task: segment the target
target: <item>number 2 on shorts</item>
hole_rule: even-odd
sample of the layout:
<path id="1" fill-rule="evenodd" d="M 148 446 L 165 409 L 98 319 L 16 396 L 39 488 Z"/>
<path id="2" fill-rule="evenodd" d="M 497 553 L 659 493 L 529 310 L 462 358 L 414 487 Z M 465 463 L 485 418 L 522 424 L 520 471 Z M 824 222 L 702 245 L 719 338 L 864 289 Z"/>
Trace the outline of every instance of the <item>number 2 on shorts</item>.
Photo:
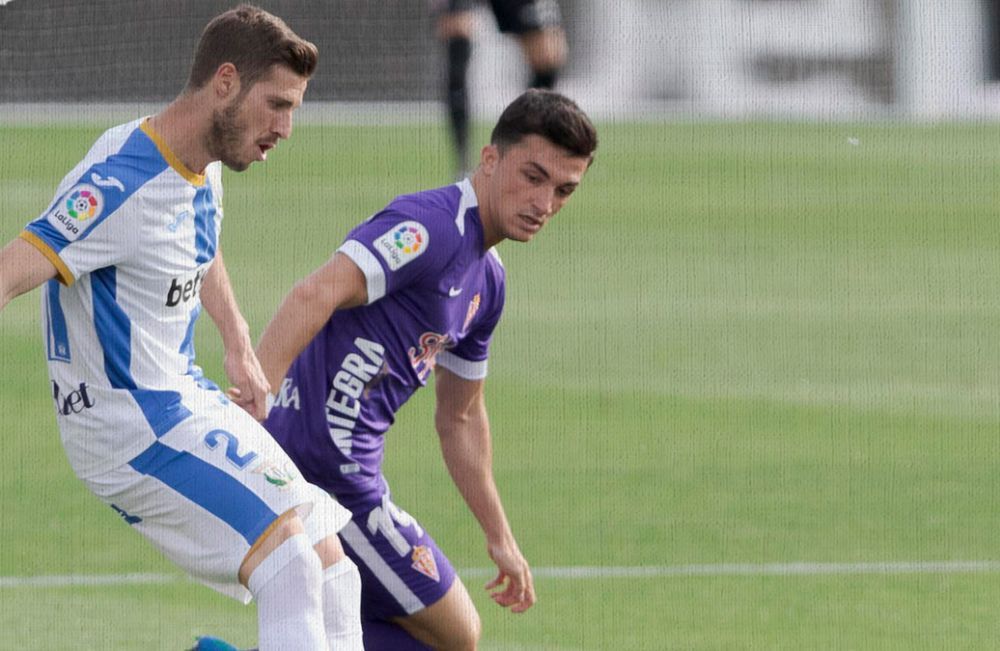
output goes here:
<path id="1" fill-rule="evenodd" d="M 220 429 L 216 429 L 206 434 L 204 439 L 206 444 L 209 448 L 214 450 L 219 444 L 219 437 L 223 437 L 227 440 L 226 449 L 226 459 L 241 470 L 245 468 L 258 457 L 257 453 L 252 451 L 242 456 L 238 452 L 239 441 L 235 435 L 230 432 Z"/>

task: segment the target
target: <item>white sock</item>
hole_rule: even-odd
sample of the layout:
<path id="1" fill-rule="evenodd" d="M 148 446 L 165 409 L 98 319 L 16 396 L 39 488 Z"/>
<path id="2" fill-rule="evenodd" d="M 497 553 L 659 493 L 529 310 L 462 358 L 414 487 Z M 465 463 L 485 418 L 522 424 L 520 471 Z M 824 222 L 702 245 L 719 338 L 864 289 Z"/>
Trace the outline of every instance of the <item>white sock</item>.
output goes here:
<path id="1" fill-rule="evenodd" d="M 260 651 L 286 650 L 307 651 L 327 651 L 326 637 L 324 632 L 322 587 L 323 575 L 321 562 L 305 534 L 297 534 L 290 537 L 267 556 L 249 577 L 248 588 L 257 601 Z"/>
<path id="2" fill-rule="evenodd" d="M 356 565 L 346 557 L 325 569 L 323 583 L 323 608 L 326 636 L 331 651 L 363 651 L 362 631 L 360 615 L 361 580 Z"/>

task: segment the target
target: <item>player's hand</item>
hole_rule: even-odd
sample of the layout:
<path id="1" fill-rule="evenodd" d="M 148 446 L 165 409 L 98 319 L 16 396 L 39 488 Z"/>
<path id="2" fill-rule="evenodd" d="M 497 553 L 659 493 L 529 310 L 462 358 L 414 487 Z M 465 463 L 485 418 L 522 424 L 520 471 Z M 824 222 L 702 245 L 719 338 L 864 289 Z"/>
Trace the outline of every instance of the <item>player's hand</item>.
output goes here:
<path id="1" fill-rule="evenodd" d="M 238 405 L 260 422 L 267 417 L 267 398 L 270 388 L 268 382 L 259 362 L 252 348 L 248 347 L 244 352 L 236 354 L 226 354 L 225 363 L 225 370 L 228 377 L 233 386 L 227 391 L 227 395 Z"/>
<path id="2" fill-rule="evenodd" d="M 485 589 L 491 592 L 490 597 L 501 607 L 510 608 L 511 612 L 518 613 L 525 612 L 535 603 L 536 599 L 531 572 L 528 564 L 515 543 L 504 545 L 488 545 L 488 552 L 491 558 L 498 568 L 498 576 L 485 585 Z"/>

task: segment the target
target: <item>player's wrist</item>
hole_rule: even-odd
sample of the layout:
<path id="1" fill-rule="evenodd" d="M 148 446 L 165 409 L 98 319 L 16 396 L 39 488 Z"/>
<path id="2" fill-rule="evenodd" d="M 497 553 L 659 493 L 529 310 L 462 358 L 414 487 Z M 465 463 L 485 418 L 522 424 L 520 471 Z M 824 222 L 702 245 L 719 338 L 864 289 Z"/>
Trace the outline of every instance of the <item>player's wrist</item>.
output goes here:
<path id="1" fill-rule="evenodd" d="M 501 556 L 505 556 L 513 552 L 520 553 L 516 541 L 511 534 L 503 534 L 492 538 L 487 535 L 487 550 L 491 557 Z"/>

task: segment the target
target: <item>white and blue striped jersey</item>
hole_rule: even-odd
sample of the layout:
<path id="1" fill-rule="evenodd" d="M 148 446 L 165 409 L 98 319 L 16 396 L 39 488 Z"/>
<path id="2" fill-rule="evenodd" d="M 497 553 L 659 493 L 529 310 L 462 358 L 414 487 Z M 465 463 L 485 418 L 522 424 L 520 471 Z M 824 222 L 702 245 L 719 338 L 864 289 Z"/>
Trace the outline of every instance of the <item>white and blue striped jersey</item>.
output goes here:
<path id="1" fill-rule="evenodd" d="M 222 219 L 221 163 L 210 163 L 203 176 L 189 171 L 142 119 L 105 131 L 81 162 L 63 180 L 50 207 L 20 234 L 55 265 L 59 276 L 42 287 L 42 320 L 52 393 L 63 443 L 74 470 L 81 479 L 106 472 L 133 459 L 204 404 L 226 400 L 194 364 L 193 328 L 201 310 L 200 289 L 216 254 Z"/>

